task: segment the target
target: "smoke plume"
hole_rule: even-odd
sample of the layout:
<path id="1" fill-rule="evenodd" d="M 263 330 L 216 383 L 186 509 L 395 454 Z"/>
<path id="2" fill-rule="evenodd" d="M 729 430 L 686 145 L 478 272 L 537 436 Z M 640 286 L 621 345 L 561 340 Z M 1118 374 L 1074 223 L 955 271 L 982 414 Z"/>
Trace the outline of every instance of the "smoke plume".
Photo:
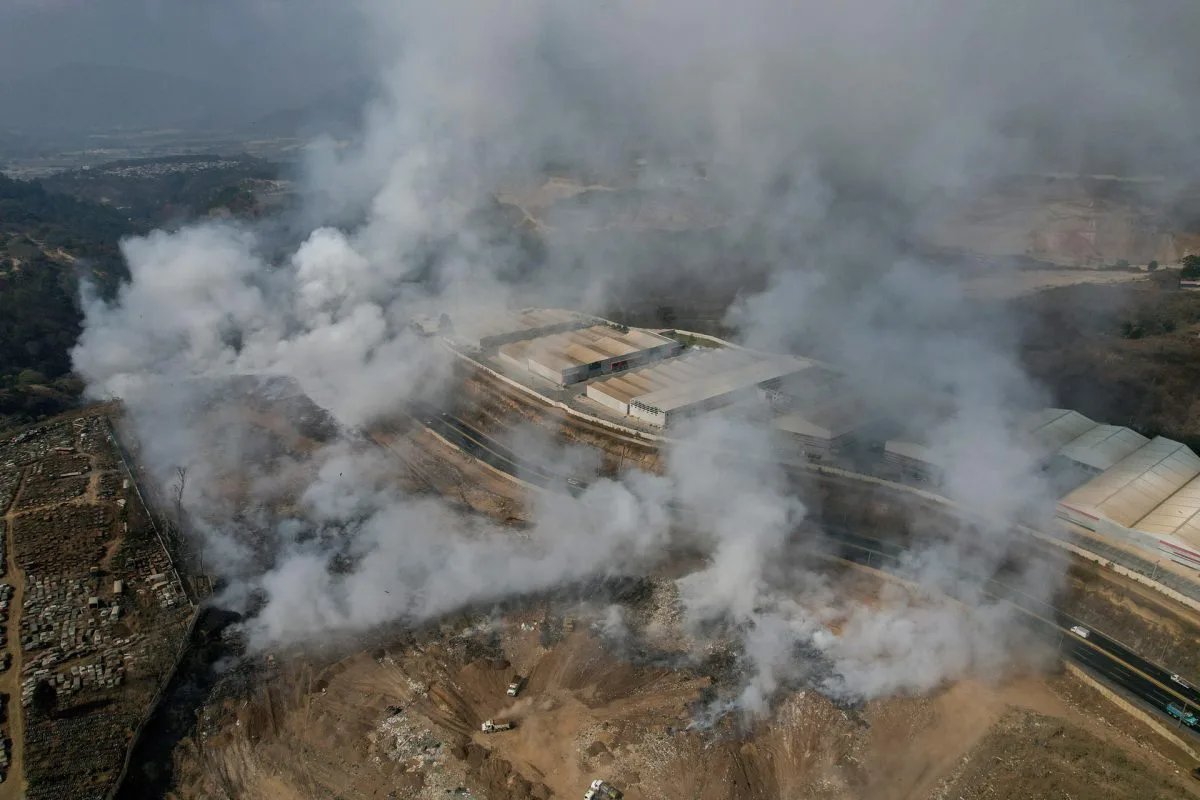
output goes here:
<path id="1" fill-rule="evenodd" d="M 909 555 L 906 575 L 962 597 L 1012 551 L 1007 519 L 1046 501 L 1032 454 L 1016 434 L 1019 414 L 1045 400 L 1019 368 L 1010 320 L 973 315 L 953 269 L 922 258 L 918 232 L 952 202 L 1001 176 L 1049 170 L 1154 170 L 1191 152 L 1189 42 L 1179 23 L 1187 5 L 1163 0 L 1153 15 L 1114 0 L 853 2 L 601 3 L 359 0 L 371 40 L 345 44 L 378 59 L 382 92 L 364 111 L 361 135 L 354 143 L 315 142 L 301 177 L 300 243 L 282 246 L 267 229 L 211 222 L 125 242 L 131 278 L 112 304 L 85 295 L 87 322 L 73 359 L 94 397 L 122 397 L 147 469 L 163 487 L 186 465 L 184 507 L 206 566 L 229 580 L 228 603 L 260 591 L 268 600 L 251 624 L 256 642 L 293 641 L 395 621 L 419 621 L 459 608 L 595 576 L 645 571 L 680 535 L 672 520 L 687 518 L 686 544 L 704 552 L 707 565 L 679 582 L 686 618 L 698 631 L 717 622 L 739 631 L 750 677 L 737 703 L 762 710 L 778 688 L 815 675 L 811 652 L 832 664 L 819 678 L 830 693 L 865 697 L 931 688 L 945 679 L 1008 665 L 1012 618 L 980 598 L 981 610 L 885 595 L 882 607 L 855 606 L 836 637 L 830 631 L 828 581 L 781 558 L 807 506 L 773 459 L 769 432 L 725 416 L 701 417 L 666 450 L 664 474 L 596 480 L 580 497 L 538 496 L 534 525 L 519 535 L 398 487 L 393 460 L 352 436 L 301 455 L 263 452 L 247 411 L 218 412 L 235 377 L 287 378 L 350 432 L 417 401 L 441 401 L 452 385 L 450 360 L 409 326 L 418 313 L 464 319 L 509 305 L 570 305 L 600 313 L 656 286 L 694 297 L 716 289 L 740 293 L 725 320 L 749 346 L 814 354 L 838 365 L 874 412 L 926 423 L 930 446 L 947 465 L 947 495 L 994 524 L 977 526 L 970 549 L 942 540 Z M 536 191 L 552 172 L 603 186 L 533 217 Z M 1038 570 L 1016 579 L 1044 596 L 1055 584 Z M 539 445 L 546 460 L 588 464 Z M 738 452 L 737 466 L 712 454 Z"/>

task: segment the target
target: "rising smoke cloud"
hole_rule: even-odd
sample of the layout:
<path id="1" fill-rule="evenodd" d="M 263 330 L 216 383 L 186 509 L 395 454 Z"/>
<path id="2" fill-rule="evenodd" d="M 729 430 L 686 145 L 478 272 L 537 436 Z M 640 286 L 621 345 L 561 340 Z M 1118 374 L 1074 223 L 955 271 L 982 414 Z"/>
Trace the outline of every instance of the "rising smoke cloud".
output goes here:
<path id="1" fill-rule="evenodd" d="M 818 351 L 841 366 L 871 404 L 901 415 L 926 412 L 931 387 L 946 401 L 944 413 L 930 416 L 931 446 L 947 460 L 950 496 L 986 517 L 1003 519 L 1045 500 L 1029 452 L 1014 434 L 1017 415 L 1043 398 L 1018 367 L 1009 323 L 959 314 L 963 296 L 954 276 L 914 256 L 909 236 L 947 197 L 1007 173 L 1117 166 L 1148 169 L 1187 150 L 1180 51 L 1159 45 L 1183 5 L 1163 3 L 1163 16 L 1139 14 L 1116 2 L 856 2 L 640 3 L 568 4 L 531 0 L 502 4 L 449 0 L 439 3 L 362 2 L 385 90 L 365 112 L 361 139 L 349 150 L 319 142 L 304 170 L 304 241 L 279 260 L 256 228 L 211 222 L 124 243 L 132 279 L 111 305 L 85 296 L 87 323 L 73 358 L 93 397 L 123 397 L 150 471 L 165 486 L 181 464 L 190 469 L 183 500 L 209 565 L 231 580 L 229 602 L 260 589 L 269 600 L 252 623 L 256 642 L 288 641 L 437 614 L 594 575 L 646 569 L 673 538 L 670 508 L 684 507 L 697 522 L 688 542 L 709 554 L 709 566 L 679 582 L 687 619 L 698 627 L 722 619 L 742 631 L 752 677 L 738 703 L 755 710 L 806 667 L 795 647 L 816 647 L 836 664 L 828 691 L 867 696 L 928 688 L 949 677 L 1006 664 L 1007 619 L 1001 608 L 917 607 L 897 599 L 882 611 L 858 608 L 837 638 L 826 631 L 824 579 L 799 570 L 780 576 L 777 558 L 806 508 L 771 461 L 769 437 L 752 425 L 720 417 L 701 418 L 667 452 L 665 473 L 598 481 L 579 498 L 539 497 L 533 529 L 523 538 L 396 488 L 383 456 L 341 441 L 313 455 L 316 477 L 284 459 L 232 494 L 221 477 L 258 454 L 233 415 L 215 432 L 198 389 L 241 374 L 286 376 L 350 430 L 413 400 L 435 398 L 451 383 L 447 359 L 408 330 L 415 313 L 479 314 L 506 304 L 569 303 L 598 312 L 650 276 L 660 285 L 740 284 L 739 263 L 767 275 L 765 288 L 744 293 L 727 318 L 753 347 Z M 536 187 L 551 164 L 652 192 L 702 196 L 725 216 L 699 249 L 677 248 L 662 262 L 643 237 L 614 234 L 599 248 L 596 236 L 621 209 L 581 210 L 546 232 L 540 261 L 491 222 L 493 193 Z M 996 524 L 969 552 L 943 542 L 911 556 L 909 575 L 960 590 L 962 561 L 983 575 L 1011 549 L 1007 526 Z M 708 454 L 728 448 L 756 457 L 762 468 L 721 468 Z M 284 515 L 270 506 L 289 491 L 299 498 Z M 634 157 L 648 159 L 640 178 L 627 177 Z M 1029 588 L 1054 584 L 1029 575 Z"/>

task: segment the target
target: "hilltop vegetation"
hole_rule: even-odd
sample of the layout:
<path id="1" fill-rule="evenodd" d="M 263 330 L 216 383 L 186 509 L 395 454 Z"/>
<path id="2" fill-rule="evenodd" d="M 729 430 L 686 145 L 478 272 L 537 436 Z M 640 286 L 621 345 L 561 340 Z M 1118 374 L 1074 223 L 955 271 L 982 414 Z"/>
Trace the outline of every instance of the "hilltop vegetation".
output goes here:
<path id="1" fill-rule="evenodd" d="M 69 352 L 80 331 L 82 319 L 78 303 L 79 281 L 88 277 L 103 295 L 111 295 L 127 273 L 119 248 L 120 239 L 140 229 L 117 210 L 46 191 L 40 184 L 9 180 L 0 174 L 0 425 L 20 424 L 60 411 L 74 403 L 83 387 L 71 374 Z"/>
<path id="2" fill-rule="evenodd" d="M 1098 421 L 1132 427 L 1148 435 L 1159 434 L 1200 447 L 1200 404 L 1194 388 L 1200 384 L 1200 292 L 1129 284 L 1123 285 L 1080 285 L 1045 291 L 1017 303 L 1025 338 L 1023 360 L 1032 374 L 1051 390 L 1058 405 L 1078 410 Z"/>
<path id="3" fill-rule="evenodd" d="M 263 160 L 247 156 L 191 155 L 161 158 L 122 160 L 83 169 L 65 171 L 43 179 L 42 184 L 51 191 L 114 208 L 138 225 L 151 227 L 167 225 L 195 217 L 221 215 L 258 216 L 265 212 L 272 196 L 281 194 L 285 187 L 278 166 Z"/>

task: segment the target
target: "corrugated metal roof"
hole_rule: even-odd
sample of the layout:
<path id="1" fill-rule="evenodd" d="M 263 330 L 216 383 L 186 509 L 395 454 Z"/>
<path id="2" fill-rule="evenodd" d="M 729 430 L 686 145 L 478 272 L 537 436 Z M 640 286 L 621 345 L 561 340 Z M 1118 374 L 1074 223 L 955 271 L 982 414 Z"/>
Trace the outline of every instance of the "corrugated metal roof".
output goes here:
<path id="1" fill-rule="evenodd" d="M 839 437 L 861 426 L 868 418 L 867 407 L 863 399 L 847 388 L 843 375 L 821 365 L 815 365 L 798 373 L 785 377 L 782 381 L 773 405 L 782 412 L 775 425 L 782 430 L 808 436 Z"/>
<path id="2" fill-rule="evenodd" d="M 1156 438 L 1069 494 L 1061 502 L 1085 510 L 1092 509 L 1118 524 L 1130 527 L 1200 473 L 1200 458 L 1184 445 L 1161 437 Z"/>
<path id="3" fill-rule="evenodd" d="M 1097 427 L 1097 423 L 1073 410 L 1054 408 L 1047 408 L 1026 416 L 1021 426 L 1027 435 L 1044 454 L 1048 455 L 1054 452 Z"/>
<path id="4" fill-rule="evenodd" d="M 680 356 L 641 367 L 623 373 L 619 376 L 596 381 L 591 385 L 602 387 L 612 380 L 622 380 L 644 385 L 646 394 L 707 376 L 736 364 L 750 364 L 756 359 L 753 355 L 739 350 L 714 350 L 691 350 Z"/>
<path id="5" fill-rule="evenodd" d="M 499 351 L 512 359 L 529 359 L 557 372 L 582 365 L 632 354 L 669 344 L 673 341 L 652 332 L 639 329 L 631 329 L 624 333 L 607 326 L 600 325 L 555 334 L 505 345 Z"/>
<path id="6" fill-rule="evenodd" d="M 666 412 L 682 409 L 745 388 L 752 388 L 764 382 L 789 375 L 811 366 L 811 362 L 787 357 L 773 357 L 760 360 L 732 369 L 723 371 L 678 385 L 665 388 L 636 398 L 640 404 Z"/>
<path id="7" fill-rule="evenodd" d="M 885 443 L 885 452 L 899 456 L 933 465 L 938 465 L 934 459 L 932 450 L 926 445 L 918 442 L 901 440 L 891 440 Z"/>
<path id="8" fill-rule="evenodd" d="M 1098 425 L 1079 437 L 1068 443 L 1059 450 L 1059 454 L 1071 460 L 1097 470 L 1104 470 L 1108 469 L 1149 442 L 1148 438 L 1126 427 L 1110 425 Z"/>
<path id="9" fill-rule="evenodd" d="M 807 410 L 794 411 L 775 418 L 772 423 L 775 428 L 790 433 L 817 438 L 833 439 L 848 433 L 856 428 L 863 422 L 865 413 L 861 403 L 852 399 L 848 399 L 843 403 Z"/>
<path id="10" fill-rule="evenodd" d="M 1193 546 L 1200 546 L 1200 476 L 1190 481 L 1135 524 L 1134 528 L 1151 534 L 1165 536 L 1174 536 L 1183 540 Z"/>

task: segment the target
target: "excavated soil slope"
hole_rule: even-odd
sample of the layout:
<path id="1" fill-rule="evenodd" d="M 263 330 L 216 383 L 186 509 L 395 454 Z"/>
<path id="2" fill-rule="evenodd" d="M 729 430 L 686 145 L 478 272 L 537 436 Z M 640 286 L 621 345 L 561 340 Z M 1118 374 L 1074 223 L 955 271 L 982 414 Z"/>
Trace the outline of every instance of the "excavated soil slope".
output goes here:
<path id="1" fill-rule="evenodd" d="M 517 798 L 578 797 L 593 777 L 604 777 L 623 789 L 629 799 L 825 798 L 1082 797 L 1180 797 L 1194 789 L 1164 741 L 1107 707 L 1108 718 L 1094 716 L 1106 704 L 1072 678 L 1024 676 L 996 686 L 967 680 L 929 695 L 871 702 L 859 711 L 843 711 L 814 691 L 792 693 L 777 706 L 771 718 L 739 731 L 728 717 L 710 729 L 688 729 L 709 680 L 692 671 L 633 665 L 614 656 L 604 641 L 580 629 L 545 648 L 536 624 L 512 622 L 489 643 L 503 648 L 490 655 L 466 646 L 462 632 L 425 644 L 393 649 L 375 659 L 360 654 L 319 671 L 300 661 L 285 669 L 249 700 L 229 704 L 226 726 L 205 742 L 192 742 L 178 754 L 179 798 L 444 797 Z M 485 735 L 478 727 L 485 718 L 514 720 L 515 730 Z M 504 694 L 513 673 L 528 675 L 528 684 L 515 701 Z M 983 788 L 990 784 L 1004 789 L 990 796 Z"/>

